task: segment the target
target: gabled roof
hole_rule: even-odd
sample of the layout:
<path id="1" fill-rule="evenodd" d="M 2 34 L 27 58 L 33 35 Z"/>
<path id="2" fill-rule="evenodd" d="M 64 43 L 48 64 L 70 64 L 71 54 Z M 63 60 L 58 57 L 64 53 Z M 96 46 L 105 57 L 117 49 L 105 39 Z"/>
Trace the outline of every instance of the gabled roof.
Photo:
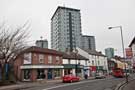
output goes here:
<path id="1" fill-rule="evenodd" d="M 69 59 L 82 60 L 88 60 L 90 59 L 86 58 L 83 56 L 79 54 L 77 54 L 73 52 L 68 53 L 64 52 L 63 53 L 63 59 Z"/>
<path id="2" fill-rule="evenodd" d="M 107 57 L 100 52 L 96 52 L 98 51 L 94 50 L 86 49 L 88 50 L 83 50 L 92 55 L 102 56 Z"/>
<path id="3" fill-rule="evenodd" d="M 57 51 L 52 49 L 42 48 L 36 46 L 32 46 L 28 48 L 23 51 L 22 53 L 25 52 L 33 52 L 42 53 L 49 54 L 58 55 L 62 56 L 62 52 Z"/>
<path id="4" fill-rule="evenodd" d="M 133 45 L 131 44 L 135 44 L 135 37 L 134 37 L 129 46 L 130 47 Z"/>

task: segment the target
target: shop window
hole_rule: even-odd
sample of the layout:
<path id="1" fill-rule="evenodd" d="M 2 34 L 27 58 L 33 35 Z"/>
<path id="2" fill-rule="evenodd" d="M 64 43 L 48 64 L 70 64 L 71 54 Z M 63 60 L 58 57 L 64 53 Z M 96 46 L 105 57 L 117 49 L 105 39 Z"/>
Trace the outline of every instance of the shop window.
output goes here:
<path id="1" fill-rule="evenodd" d="M 27 79 L 25 80 L 30 79 L 30 70 L 24 70 L 24 79 Z"/>
<path id="2" fill-rule="evenodd" d="M 52 56 L 48 56 L 48 63 L 52 63 Z"/>
<path id="3" fill-rule="evenodd" d="M 39 63 L 44 63 L 44 55 L 40 54 L 39 55 Z"/>
<path id="4" fill-rule="evenodd" d="M 54 72 L 54 77 L 60 77 L 61 75 L 60 69 L 55 69 Z"/>
<path id="5" fill-rule="evenodd" d="M 37 72 L 37 79 L 45 79 L 45 76 L 44 69 L 38 69 Z"/>
<path id="6" fill-rule="evenodd" d="M 81 69 L 77 69 L 77 73 L 81 73 Z"/>

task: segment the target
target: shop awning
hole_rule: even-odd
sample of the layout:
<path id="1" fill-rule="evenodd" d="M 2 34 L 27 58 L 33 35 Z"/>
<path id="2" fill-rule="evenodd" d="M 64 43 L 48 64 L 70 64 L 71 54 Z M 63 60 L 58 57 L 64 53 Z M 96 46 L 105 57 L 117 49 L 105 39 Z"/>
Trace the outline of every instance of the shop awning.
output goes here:
<path id="1" fill-rule="evenodd" d="M 64 68 L 65 68 L 69 69 L 67 68 L 71 69 L 69 68 L 74 69 L 76 68 L 76 64 L 63 64 Z M 77 65 L 77 68 L 83 68 L 83 66 L 81 65 Z"/>
<path id="2" fill-rule="evenodd" d="M 37 69 L 50 68 L 56 68 L 54 69 L 59 68 L 60 69 L 64 67 L 65 66 L 59 65 L 24 65 L 19 67 L 22 69 Z"/>

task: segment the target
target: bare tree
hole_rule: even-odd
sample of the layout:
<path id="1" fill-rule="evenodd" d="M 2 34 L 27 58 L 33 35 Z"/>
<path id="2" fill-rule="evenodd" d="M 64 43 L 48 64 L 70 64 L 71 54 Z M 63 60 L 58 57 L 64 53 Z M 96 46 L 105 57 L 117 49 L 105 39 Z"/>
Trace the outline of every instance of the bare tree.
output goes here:
<path id="1" fill-rule="evenodd" d="M 14 29 L 10 27 L 8 27 L 4 24 L 3 23 L 0 27 L 0 62 L 3 70 L 5 65 L 5 64 L 10 62 L 14 62 L 15 59 L 19 53 L 27 47 L 27 45 L 28 35 L 29 35 L 27 31 L 28 31 L 29 27 L 26 22 L 24 25 L 15 29 Z"/>

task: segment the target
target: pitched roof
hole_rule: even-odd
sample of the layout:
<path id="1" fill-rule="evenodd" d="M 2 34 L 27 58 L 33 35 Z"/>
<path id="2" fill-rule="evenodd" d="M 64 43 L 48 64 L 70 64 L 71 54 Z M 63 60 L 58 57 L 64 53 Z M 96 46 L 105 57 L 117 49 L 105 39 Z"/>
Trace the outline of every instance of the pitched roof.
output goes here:
<path id="1" fill-rule="evenodd" d="M 100 52 L 95 51 L 97 50 L 92 50 L 88 49 L 86 50 L 87 49 L 83 50 L 92 55 L 102 56 L 107 57 Z"/>
<path id="2" fill-rule="evenodd" d="M 23 51 L 24 52 L 33 52 L 42 53 L 49 54 L 58 55 L 62 56 L 62 52 L 57 51 L 52 49 L 42 48 L 36 46 L 32 46 L 28 48 Z"/>
<path id="3" fill-rule="evenodd" d="M 135 37 L 134 37 L 129 46 L 130 47 L 133 45 L 131 44 L 135 44 Z"/>
<path id="4" fill-rule="evenodd" d="M 82 60 L 88 60 L 90 59 L 86 58 L 79 54 L 77 54 L 73 52 L 68 53 L 64 52 L 63 53 L 63 59 L 69 59 Z"/>

